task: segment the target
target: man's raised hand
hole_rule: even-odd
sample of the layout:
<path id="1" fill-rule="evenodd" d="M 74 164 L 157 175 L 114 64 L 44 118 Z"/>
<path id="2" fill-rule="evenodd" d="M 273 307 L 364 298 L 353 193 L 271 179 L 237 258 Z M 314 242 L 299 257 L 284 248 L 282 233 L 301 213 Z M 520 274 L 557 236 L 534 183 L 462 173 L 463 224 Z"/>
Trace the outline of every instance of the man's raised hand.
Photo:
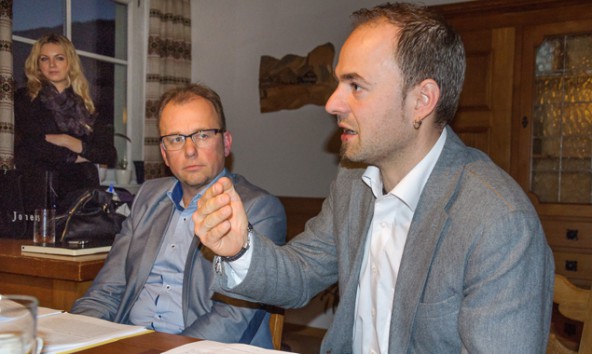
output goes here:
<path id="1" fill-rule="evenodd" d="M 241 200 L 230 179 L 223 177 L 209 187 L 198 201 L 198 207 L 192 218 L 195 226 L 194 231 L 196 235 L 204 245 L 220 256 L 233 256 L 239 252 L 247 240 L 247 236 L 248 220 Z"/>

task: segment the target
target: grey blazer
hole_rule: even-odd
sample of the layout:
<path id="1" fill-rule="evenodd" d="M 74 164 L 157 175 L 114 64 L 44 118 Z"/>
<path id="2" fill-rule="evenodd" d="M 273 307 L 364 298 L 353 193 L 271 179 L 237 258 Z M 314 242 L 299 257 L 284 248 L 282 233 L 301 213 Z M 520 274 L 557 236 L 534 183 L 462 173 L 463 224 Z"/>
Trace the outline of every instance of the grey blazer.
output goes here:
<path id="1" fill-rule="evenodd" d="M 448 136 L 444 149 L 423 191 L 409 231 L 396 284 L 389 338 L 389 353 L 544 353 L 549 331 L 554 277 L 554 263 L 537 214 L 522 189 L 482 152 L 465 146 L 448 127 Z M 338 280 L 340 300 L 333 322 L 322 343 L 321 353 L 352 353 L 352 339 L 357 289 L 366 238 L 373 214 L 374 196 L 361 179 L 364 169 L 349 169 L 341 167 L 319 214 L 306 224 L 305 231 L 283 247 L 276 247 L 262 237 L 254 237 L 252 262 L 245 280 L 233 289 L 225 288 L 226 280 L 224 274 L 216 284 L 228 294 L 285 307 L 299 307 L 305 305 L 314 295 Z"/>
<path id="2" fill-rule="evenodd" d="M 139 295 L 148 277 L 154 263 L 173 212 L 173 204 L 165 193 L 178 181 L 171 177 L 146 181 L 138 192 L 132 207 L 131 215 L 125 220 L 121 232 L 116 238 L 104 265 L 86 294 L 75 302 L 71 312 L 101 318 L 120 323 L 129 323 L 129 312 Z M 257 305 L 228 298 L 214 292 L 213 287 L 214 275 L 212 262 L 214 254 L 205 247 L 200 246 L 199 239 L 194 236 L 185 268 L 182 296 L 183 317 L 186 328 L 182 334 L 198 338 L 227 342 L 238 342 L 245 331 L 250 320 L 259 312 L 264 311 Z M 239 175 L 229 174 L 245 206 L 249 219 L 255 230 L 270 236 L 270 240 L 278 244 L 284 244 L 286 235 L 286 216 L 281 202 L 275 197 L 248 182 L 245 178 Z M 265 314 L 250 344 L 271 348 L 271 335 L 268 324 L 269 314 Z"/>

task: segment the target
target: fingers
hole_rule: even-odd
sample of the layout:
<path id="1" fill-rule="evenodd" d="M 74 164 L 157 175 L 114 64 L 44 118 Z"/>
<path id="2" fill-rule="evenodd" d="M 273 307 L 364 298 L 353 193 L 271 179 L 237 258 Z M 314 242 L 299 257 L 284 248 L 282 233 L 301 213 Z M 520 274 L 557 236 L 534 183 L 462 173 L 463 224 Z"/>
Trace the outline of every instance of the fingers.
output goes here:
<path id="1" fill-rule="evenodd" d="M 230 202 L 229 196 L 225 194 L 221 194 L 218 190 L 222 190 L 218 184 L 214 184 L 209 188 L 215 190 L 213 191 L 208 190 L 198 201 L 198 208 L 192 217 L 195 225 L 195 233 L 198 235 L 204 235 L 224 221 L 227 220 L 231 213 Z"/>
<path id="2" fill-rule="evenodd" d="M 195 226 L 194 231 L 202 243 L 216 253 L 223 256 L 228 256 L 236 254 L 240 249 L 246 240 L 247 218 L 239 196 L 231 182 L 230 179 L 223 177 L 211 186 L 202 196 L 198 202 L 198 209 L 192 216 Z"/>

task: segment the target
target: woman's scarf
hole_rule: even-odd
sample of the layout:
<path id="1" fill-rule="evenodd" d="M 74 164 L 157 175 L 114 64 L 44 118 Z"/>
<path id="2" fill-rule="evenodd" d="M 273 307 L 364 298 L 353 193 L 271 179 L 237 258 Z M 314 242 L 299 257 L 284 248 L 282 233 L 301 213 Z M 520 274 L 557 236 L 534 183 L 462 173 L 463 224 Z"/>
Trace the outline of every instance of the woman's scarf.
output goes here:
<path id="1" fill-rule="evenodd" d="M 95 117 L 87 110 L 81 97 L 74 93 L 70 86 L 60 94 L 53 84 L 44 83 L 40 91 L 38 97 L 45 107 L 53 112 L 54 119 L 59 129 L 64 133 L 70 134 L 79 137 L 92 134 Z"/>

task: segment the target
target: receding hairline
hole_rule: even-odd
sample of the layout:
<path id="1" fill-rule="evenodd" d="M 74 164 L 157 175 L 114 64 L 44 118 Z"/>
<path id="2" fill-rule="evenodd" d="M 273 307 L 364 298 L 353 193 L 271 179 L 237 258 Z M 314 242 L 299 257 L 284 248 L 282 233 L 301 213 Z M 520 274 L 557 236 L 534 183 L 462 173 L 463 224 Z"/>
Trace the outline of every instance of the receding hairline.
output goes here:
<path id="1" fill-rule="evenodd" d="M 202 101 L 206 103 L 210 109 L 212 114 L 216 117 L 217 122 L 220 126 L 220 128 L 224 128 L 221 116 L 217 111 L 215 106 L 213 102 L 206 98 L 192 92 L 184 92 L 182 95 L 176 96 L 167 101 L 162 108 L 161 114 L 158 117 L 157 123 L 158 123 L 157 127 L 160 133 L 161 127 L 162 117 L 166 109 L 171 106 L 183 106 L 191 103 L 195 101 Z"/>

